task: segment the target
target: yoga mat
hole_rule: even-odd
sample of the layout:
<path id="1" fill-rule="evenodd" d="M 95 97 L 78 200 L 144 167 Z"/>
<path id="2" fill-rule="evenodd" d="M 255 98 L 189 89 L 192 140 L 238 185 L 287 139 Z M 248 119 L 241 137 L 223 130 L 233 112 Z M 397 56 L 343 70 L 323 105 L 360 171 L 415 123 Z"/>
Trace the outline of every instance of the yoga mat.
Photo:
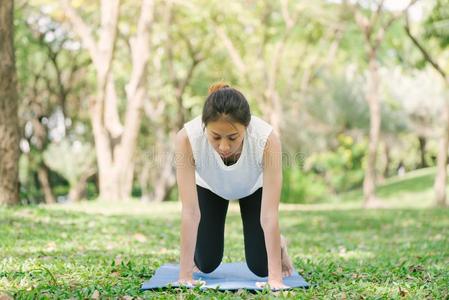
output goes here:
<path id="1" fill-rule="evenodd" d="M 200 289 L 236 290 L 240 289 L 257 290 L 262 290 L 264 289 L 256 286 L 256 282 L 266 282 L 269 277 L 260 277 L 252 273 L 247 266 L 246 262 L 236 262 L 232 263 L 221 263 L 217 269 L 210 273 L 194 272 L 193 275 L 193 279 L 206 281 L 206 285 L 201 286 Z M 173 287 L 178 287 L 179 285 L 175 283 L 178 279 L 179 273 L 179 264 L 165 264 L 158 268 L 152 278 L 142 284 L 141 290 L 149 290 L 169 287 L 169 283 Z M 283 283 L 291 288 L 308 288 L 309 284 L 304 279 L 295 269 L 291 276 L 283 278 Z"/>

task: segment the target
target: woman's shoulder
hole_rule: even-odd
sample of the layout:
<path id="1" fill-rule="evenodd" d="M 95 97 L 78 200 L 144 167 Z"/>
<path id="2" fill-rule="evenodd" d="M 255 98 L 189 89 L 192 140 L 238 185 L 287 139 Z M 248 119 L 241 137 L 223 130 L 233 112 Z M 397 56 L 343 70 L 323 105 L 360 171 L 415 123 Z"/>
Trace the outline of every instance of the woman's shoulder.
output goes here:
<path id="1" fill-rule="evenodd" d="M 203 131 L 202 120 L 201 115 L 198 116 L 185 123 L 183 127 L 185 130 L 188 137 L 192 139 L 203 135 Z"/>
<path id="2" fill-rule="evenodd" d="M 250 123 L 248 127 L 248 132 L 251 136 L 267 138 L 270 134 L 273 128 L 270 123 L 269 123 L 260 117 L 258 116 L 253 115 L 252 114 Z"/>

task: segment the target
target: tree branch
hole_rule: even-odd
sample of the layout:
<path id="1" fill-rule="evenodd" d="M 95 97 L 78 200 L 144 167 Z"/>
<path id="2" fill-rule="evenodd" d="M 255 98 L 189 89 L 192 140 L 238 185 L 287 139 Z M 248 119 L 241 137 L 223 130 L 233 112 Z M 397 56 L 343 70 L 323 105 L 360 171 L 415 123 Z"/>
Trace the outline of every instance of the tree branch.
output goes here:
<path id="1" fill-rule="evenodd" d="M 242 74 L 246 74 L 247 70 L 246 69 L 246 65 L 243 60 L 243 59 L 236 48 L 224 29 L 220 26 L 214 24 L 215 29 L 217 34 L 224 44 L 229 53 L 230 56 L 234 64 L 237 68 L 240 73 Z"/>
<path id="2" fill-rule="evenodd" d="M 289 13 L 288 6 L 288 0 L 281 0 L 281 10 L 283 18 L 287 28 L 288 29 L 292 28 L 294 24 L 294 22 Z"/>
<path id="3" fill-rule="evenodd" d="M 74 8 L 70 5 L 69 0 L 59 0 L 60 4 L 64 12 L 69 19 L 71 23 L 73 28 L 81 38 L 82 42 L 87 48 L 94 63 L 97 63 L 97 45 L 93 37 L 89 28 L 78 14 Z"/>
<path id="4" fill-rule="evenodd" d="M 142 0 L 141 13 L 138 23 L 136 37 L 131 38 L 132 62 L 132 67 L 133 67 L 130 80 L 126 90 L 128 96 L 128 100 L 132 99 L 143 79 L 146 70 L 150 55 L 150 30 L 152 25 L 154 14 L 154 4 L 153 0 Z"/>
<path id="5" fill-rule="evenodd" d="M 408 14 L 407 12 L 405 15 L 406 24 L 405 26 L 405 30 L 407 34 L 412 41 L 420 51 L 424 57 L 442 77 L 446 80 L 447 80 L 447 75 L 446 73 L 440 66 L 431 56 L 430 54 L 413 35 L 410 28 Z"/>

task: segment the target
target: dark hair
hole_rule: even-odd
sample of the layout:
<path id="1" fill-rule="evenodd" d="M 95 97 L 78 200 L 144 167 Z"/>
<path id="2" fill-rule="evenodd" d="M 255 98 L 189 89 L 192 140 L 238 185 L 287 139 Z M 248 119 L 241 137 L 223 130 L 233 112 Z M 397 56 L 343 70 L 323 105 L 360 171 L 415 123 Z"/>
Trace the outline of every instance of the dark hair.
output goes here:
<path id="1" fill-rule="evenodd" d="M 202 120 L 204 128 L 210 122 L 216 121 L 223 117 L 232 122 L 238 122 L 246 127 L 249 125 L 251 118 L 250 108 L 248 102 L 242 93 L 234 88 L 223 82 L 219 82 L 210 86 L 208 90 L 209 94 L 203 107 Z"/>

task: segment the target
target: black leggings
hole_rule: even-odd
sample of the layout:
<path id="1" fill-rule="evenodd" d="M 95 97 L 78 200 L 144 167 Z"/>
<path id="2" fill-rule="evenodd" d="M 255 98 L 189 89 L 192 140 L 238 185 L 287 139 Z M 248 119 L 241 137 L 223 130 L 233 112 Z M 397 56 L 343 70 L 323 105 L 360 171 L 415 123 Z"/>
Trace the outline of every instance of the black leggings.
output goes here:
<path id="1" fill-rule="evenodd" d="M 201 219 L 199 224 L 194 259 L 196 266 L 204 273 L 209 273 L 216 269 L 222 261 L 224 246 L 224 236 L 225 220 L 228 207 L 229 201 L 219 196 L 207 189 L 197 185 L 197 191 L 199 204 L 201 215 Z M 243 224 L 245 251 L 246 262 L 249 268 L 255 275 L 263 277 L 268 276 L 268 272 L 267 253 L 265 244 L 264 233 L 260 223 L 260 216 L 262 192 L 262 187 L 252 194 L 239 200 L 240 211 Z"/>

